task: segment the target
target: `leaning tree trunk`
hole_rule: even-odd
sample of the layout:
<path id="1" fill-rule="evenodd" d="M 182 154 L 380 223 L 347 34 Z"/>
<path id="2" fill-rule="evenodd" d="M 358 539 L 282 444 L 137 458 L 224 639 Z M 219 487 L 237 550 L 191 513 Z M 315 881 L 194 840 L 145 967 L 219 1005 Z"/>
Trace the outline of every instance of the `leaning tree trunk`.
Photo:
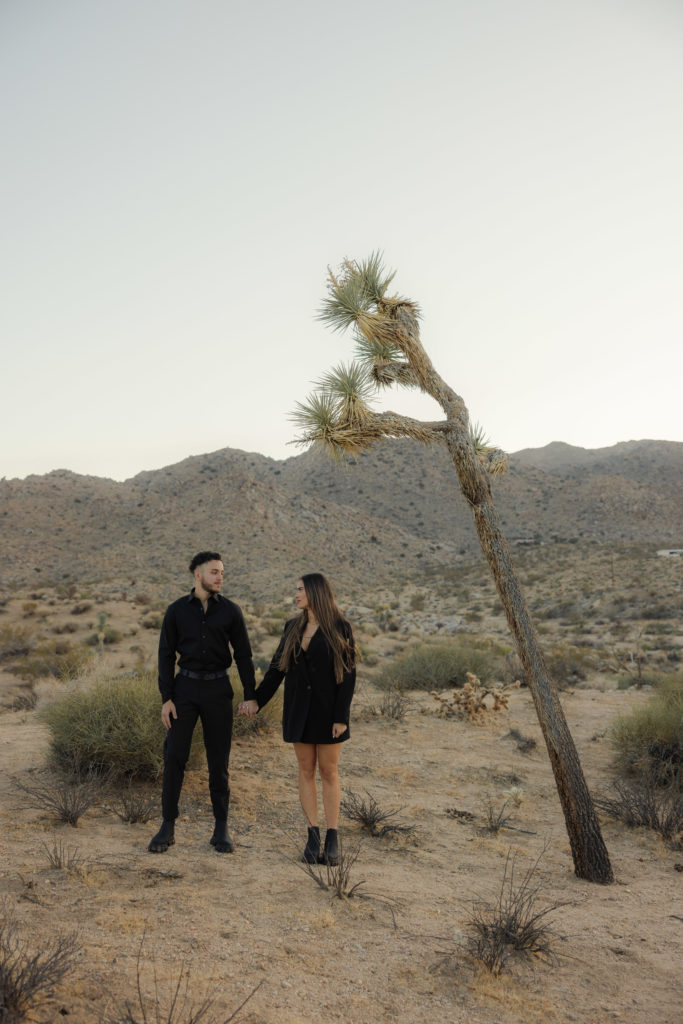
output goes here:
<path id="1" fill-rule="evenodd" d="M 437 374 L 419 339 L 419 329 L 414 309 L 405 304 L 392 311 L 400 343 L 423 389 L 439 402 L 447 417 L 445 440 L 456 470 L 462 492 L 472 508 L 478 537 L 496 583 L 509 626 L 515 638 L 519 656 L 524 668 L 548 751 L 567 827 L 576 876 L 595 882 L 608 883 L 613 881 L 612 868 L 580 762 L 555 686 L 548 672 L 492 497 L 489 477 L 477 458 L 470 440 L 468 413 L 463 401 Z"/>
<path id="2" fill-rule="evenodd" d="M 472 454 L 468 438 L 464 446 L 457 430 L 447 434 L 446 442 L 457 471 L 462 491 L 472 508 L 478 537 L 496 583 L 509 626 L 515 638 L 519 656 L 525 671 L 549 755 L 568 831 L 576 875 L 594 882 L 609 883 L 614 879 L 607 851 L 573 740 L 554 684 L 549 677 L 547 669 L 492 498 L 489 479 Z"/>

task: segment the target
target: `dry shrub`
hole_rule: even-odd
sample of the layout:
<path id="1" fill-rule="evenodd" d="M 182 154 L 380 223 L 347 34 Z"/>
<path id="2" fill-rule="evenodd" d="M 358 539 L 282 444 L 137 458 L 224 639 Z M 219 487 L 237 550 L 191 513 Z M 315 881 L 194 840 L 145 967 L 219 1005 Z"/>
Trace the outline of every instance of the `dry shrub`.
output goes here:
<path id="1" fill-rule="evenodd" d="M 506 739 L 509 738 L 515 741 L 518 750 L 523 753 L 528 753 L 537 748 L 537 741 L 531 737 L 526 737 L 517 729 L 513 728 L 502 738 Z"/>
<path id="2" fill-rule="evenodd" d="M 33 710 L 36 706 L 38 698 L 36 693 L 33 688 L 32 684 L 30 684 L 19 693 L 14 695 L 10 700 L 6 702 L 4 706 L 9 710 L 14 711 L 26 711 Z"/>
<path id="3" fill-rule="evenodd" d="M 391 915 L 394 926 L 396 928 L 396 909 L 399 905 L 399 901 L 393 897 L 371 892 L 365 889 L 366 883 L 364 879 L 352 883 L 351 875 L 361 850 L 361 843 L 349 847 L 339 836 L 339 855 L 337 864 L 313 865 L 302 860 L 298 862 L 300 866 L 315 882 L 322 890 L 339 899 L 359 898 L 373 900 L 383 905 Z"/>
<path id="4" fill-rule="evenodd" d="M 611 729 L 612 743 L 616 750 L 618 764 L 625 774 L 634 776 L 647 785 L 651 781 L 657 784 L 681 787 L 683 759 L 683 672 L 679 671 L 662 679 L 651 693 L 646 703 L 629 714 L 617 718 Z"/>
<path id="5" fill-rule="evenodd" d="M 453 717 L 466 718 L 472 721 L 481 722 L 487 712 L 507 711 L 509 704 L 509 695 L 503 687 L 491 688 L 484 688 L 479 678 L 468 671 L 465 684 L 461 690 L 454 690 L 450 696 L 445 696 L 435 691 L 431 691 L 431 695 L 438 704 L 436 714 L 441 717 Z"/>
<path id="6" fill-rule="evenodd" d="M 351 883 L 351 872 L 358 858 L 361 848 L 360 844 L 350 847 L 339 838 L 339 855 L 337 864 L 312 865 L 302 859 L 299 864 L 308 875 L 313 878 L 318 886 L 324 890 L 332 893 L 338 899 L 350 898 L 360 894 L 360 890 L 366 885 L 364 880 Z"/>
<path id="7" fill-rule="evenodd" d="M 468 673 L 475 674 L 484 684 L 491 680 L 502 663 L 502 650 L 491 643 L 470 638 L 466 641 L 462 639 L 435 641 L 420 644 L 398 655 L 379 673 L 374 682 L 381 689 L 400 691 L 415 689 L 420 690 L 441 690 L 463 686 L 466 682 Z"/>
<path id="8" fill-rule="evenodd" d="M 106 645 L 111 645 L 120 642 L 123 638 L 123 633 L 117 629 L 109 626 L 103 626 L 102 629 L 89 635 L 84 642 L 92 648 L 101 644 Z"/>
<path id="9" fill-rule="evenodd" d="M 47 811 L 60 821 L 76 827 L 79 820 L 94 803 L 101 799 L 111 777 L 91 769 L 84 773 L 79 766 L 67 773 L 58 772 L 41 778 L 37 781 L 31 783 L 15 780 L 16 787 L 28 796 L 27 804 Z"/>
<path id="10" fill-rule="evenodd" d="M 61 635 L 65 633 L 73 634 L 78 631 L 78 625 L 69 621 L 63 623 L 57 624 L 52 627 L 52 632 L 57 635 Z"/>
<path id="11" fill-rule="evenodd" d="M 474 902 L 467 924 L 472 934 L 469 946 L 470 956 L 494 974 L 499 974 L 514 954 L 527 958 L 539 958 L 549 964 L 557 958 L 552 947 L 553 934 L 548 919 L 553 912 L 564 906 L 570 905 L 568 901 L 541 901 L 543 882 L 538 878 L 537 871 L 542 853 L 517 884 L 515 880 L 515 859 L 508 851 L 501 886 L 497 898 L 492 901 L 478 899 Z"/>
<path id="12" fill-rule="evenodd" d="M 341 802 L 341 808 L 349 819 L 360 823 L 372 836 L 380 838 L 390 834 L 412 837 L 416 831 L 416 826 L 403 824 L 392 821 L 402 808 L 382 810 L 372 796 L 367 791 L 364 798 L 349 790 Z"/>
<path id="13" fill-rule="evenodd" d="M 162 627 L 163 617 L 160 613 L 150 613 L 142 620 L 141 624 L 143 628 L 158 631 Z"/>
<path id="14" fill-rule="evenodd" d="M 379 705 L 373 709 L 373 714 L 387 719 L 391 722 L 398 722 L 404 720 L 408 711 L 414 706 L 413 702 L 400 692 L 393 690 L 385 693 Z"/>
<path id="15" fill-rule="evenodd" d="M 73 606 L 71 610 L 71 615 L 79 615 L 84 614 L 93 608 L 92 602 L 84 601 L 85 602 L 80 602 Z"/>
<path id="16" fill-rule="evenodd" d="M 32 952 L 28 943 L 18 936 L 15 914 L 6 899 L 0 907 L 0 1021 L 4 1024 L 14 1024 L 23 1020 L 38 1001 L 50 994 L 52 990 L 73 967 L 80 945 L 75 934 L 59 934 L 55 938 L 41 941 L 41 952 Z"/>
<path id="17" fill-rule="evenodd" d="M 161 991 L 154 964 L 152 966 L 153 988 L 153 997 L 146 995 L 144 991 L 145 985 L 142 974 L 142 942 L 137 959 L 136 991 L 133 998 L 120 1001 L 105 1017 L 105 1024 L 202 1024 L 214 1024 L 216 1017 L 210 1014 L 215 1001 L 210 997 L 203 997 L 199 1003 L 192 1000 L 189 989 L 190 967 L 181 967 L 175 980 L 170 982 L 166 995 Z M 230 1024 L 263 984 L 262 980 L 257 984 L 240 1004 L 221 1024 Z"/>
<path id="18" fill-rule="evenodd" d="M 497 834 L 503 828 L 507 828 L 512 815 L 506 813 L 509 801 L 506 800 L 497 810 L 492 801 L 489 797 L 487 805 L 485 824 L 481 827 L 480 832 L 484 833 Z"/>
<path id="19" fill-rule="evenodd" d="M 618 781 L 613 784 L 614 795 L 595 798 L 596 806 L 631 828 L 646 827 L 658 833 L 677 848 L 681 847 L 680 835 L 683 828 L 683 795 L 678 788 L 671 786 L 664 791 L 653 782 L 642 784 L 630 784 Z"/>
<path id="20" fill-rule="evenodd" d="M 159 807 L 159 793 L 142 787 L 129 778 L 126 786 L 119 789 L 112 805 L 114 812 L 122 821 L 133 824 L 140 823 L 146 823 L 157 814 Z"/>
<path id="21" fill-rule="evenodd" d="M 584 648 L 565 642 L 560 642 L 544 652 L 545 661 L 550 676 L 560 689 L 573 685 L 586 679 L 589 672 L 594 665 L 594 656 Z"/>

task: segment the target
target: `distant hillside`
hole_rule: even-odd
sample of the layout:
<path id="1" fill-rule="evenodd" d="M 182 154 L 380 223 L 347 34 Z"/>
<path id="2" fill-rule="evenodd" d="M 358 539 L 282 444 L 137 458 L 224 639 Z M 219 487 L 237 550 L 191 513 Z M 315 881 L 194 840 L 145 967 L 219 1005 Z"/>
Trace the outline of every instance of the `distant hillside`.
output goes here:
<path id="1" fill-rule="evenodd" d="M 42 476 L 0 481 L 0 524 L 2 528 L 1 586 L 77 578 L 116 580 L 136 577 L 139 585 L 170 580 L 185 585 L 185 565 L 196 549 L 218 547 L 241 594 L 283 593 L 295 574 L 320 567 L 348 587 L 370 579 L 379 582 L 418 573 L 426 565 L 437 566 L 472 558 L 479 551 L 470 512 L 460 494 L 453 466 L 442 448 L 426 449 L 410 441 L 393 441 L 377 447 L 346 466 L 338 466 L 316 449 L 283 461 L 231 449 L 189 459 L 157 471 L 142 473 L 124 483 L 59 470 Z M 511 456 L 509 472 L 494 482 L 494 495 L 509 539 L 533 538 L 538 542 L 579 539 L 681 547 L 683 543 L 683 443 L 640 440 L 592 451 L 557 443 Z"/>
<path id="2" fill-rule="evenodd" d="M 655 542 L 670 545 L 683 534 L 683 443 L 642 441 L 591 451 L 558 443 L 512 455 L 507 473 L 493 481 L 494 497 L 509 538 L 535 536 L 546 542 L 554 537 Z M 478 546 L 469 509 L 461 496 L 454 468 L 444 448 L 426 448 L 409 441 L 393 441 L 366 452 L 350 466 L 340 468 L 321 452 L 311 451 L 283 463 L 260 465 L 257 470 L 267 478 L 276 472 L 281 483 L 295 493 L 324 496 L 399 524 L 416 536 L 475 550 Z"/>

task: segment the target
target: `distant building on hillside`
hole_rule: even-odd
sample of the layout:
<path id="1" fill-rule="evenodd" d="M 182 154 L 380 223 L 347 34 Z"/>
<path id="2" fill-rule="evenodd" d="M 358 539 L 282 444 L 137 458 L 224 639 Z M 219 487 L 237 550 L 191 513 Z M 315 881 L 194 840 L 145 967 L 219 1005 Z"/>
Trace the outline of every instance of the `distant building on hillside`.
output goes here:
<path id="1" fill-rule="evenodd" d="M 657 551 L 657 556 L 668 557 L 679 557 L 683 556 L 683 547 L 678 549 L 661 549 Z"/>

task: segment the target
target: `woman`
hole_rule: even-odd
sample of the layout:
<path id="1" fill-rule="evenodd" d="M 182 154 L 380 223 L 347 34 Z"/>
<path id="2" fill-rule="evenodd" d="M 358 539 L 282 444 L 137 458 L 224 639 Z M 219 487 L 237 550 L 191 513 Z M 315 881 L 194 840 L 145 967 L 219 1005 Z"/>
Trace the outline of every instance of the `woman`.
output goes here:
<path id="1" fill-rule="evenodd" d="M 293 744 L 298 763 L 299 796 L 308 826 L 308 837 L 302 858 L 308 863 L 338 864 L 338 821 L 341 795 L 338 766 L 341 744 L 349 738 L 349 712 L 355 685 L 355 648 L 351 628 L 338 607 L 328 580 L 321 573 L 310 573 L 298 580 L 294 599 L 300 614 L 286 623 L 277 650 L 253 700 L 241 702 L 237 712 L 252 717 L 272 698 L 284 677 L 283 739 Z M 320 774 L 327 830 L 322 854 L 318 817 L 318 796 L 316 786 L 316 766 Z"/>

